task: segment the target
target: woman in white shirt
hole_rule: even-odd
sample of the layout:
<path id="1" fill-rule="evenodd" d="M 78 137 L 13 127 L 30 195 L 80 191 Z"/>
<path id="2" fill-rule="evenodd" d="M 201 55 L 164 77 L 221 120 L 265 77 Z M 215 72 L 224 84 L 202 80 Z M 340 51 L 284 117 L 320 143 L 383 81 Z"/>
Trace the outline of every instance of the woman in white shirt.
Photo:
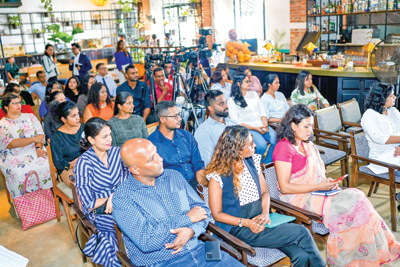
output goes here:
<path id="1" fill-rule="evenodd" d="M 268 163 L 272 161 L 272 156 L 276 141 L 276 133 L 272 128 L 268 126 L 267 116 L 256 91 L 249 91 L 250 87 L 250 81 L 247 75 L 241 74 L 234 76 L 231 91 L 231 97 L 228 101 L 229 114 L 231 119 L 238 122 L 243 126 L 248 128 L 253 136 L 254 142 L 256 145 L 256 153 L 259 154 L 264 155 L 265 152 L 268 148 L 268 153 L 263 162 Z M 269 150 L 268 147 L 268 142 L 270 145 Z"/>
<path id="2" fill-rule="evenodd" d="M 42 59 L 42 63 L 46 77 L 47 84 L 51 82 L 56 83 L 57 81 L 57 77 L 59 74 L 57 67 L 57 60 L 54 52 L 54 48 L 52 44 L 47 44 L 45 47 L 45 54 Z"/>
<path id="3" fill-rule="evenodd" d="M 393 89 L 393 85 L 381 83 L 376 82 L 371 87 L 371 91 L 366 101 L 366 110 L 361 120 L 361 124 L 367 138 L 369 149 L 369 157 L 381 161 L 397 165 L 400 165 L 400 112 L 394 107 L 396 98 Z M 387 173 L 389 169 L 373 164 L 367 166 L 376 174 Z M 400 175 L 400 171 L 396 171 L 396 175 Z"/>
<path id="4" fill-rule="evenodd" d="M 229 100 L 231 97 L 231 84 L 226 81 L 228 81 L 228 77 L 225 71 L 226 70 L 222 70 L 219 69 L 215 70 L 211 78 L 210 77 L 210 81 L 211 90 L 219 90 L 223 92 L 227 100 Z M 212 83 L 214 84 L 211 85 L 211 82 Z"/>

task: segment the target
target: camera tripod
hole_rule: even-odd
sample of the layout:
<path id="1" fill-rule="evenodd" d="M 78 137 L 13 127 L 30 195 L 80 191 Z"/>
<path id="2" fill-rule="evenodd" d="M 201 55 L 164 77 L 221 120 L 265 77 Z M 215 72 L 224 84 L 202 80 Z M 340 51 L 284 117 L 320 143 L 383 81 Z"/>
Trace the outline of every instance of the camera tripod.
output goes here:
<path id="1" fill-rule="evenodd" d="M 157 104 L 157 99 L 155 87 L 155 82 L 153 74 L 153 69 L 152 71 L 153 65 L 153 61 L 149 61 L 145 63 L 145 77 L 146 77 L 144 82 L 146 85 L 149 80 L 150 89 L 149 87 L 153 100 L 153 107 L 154 109 Z"/>

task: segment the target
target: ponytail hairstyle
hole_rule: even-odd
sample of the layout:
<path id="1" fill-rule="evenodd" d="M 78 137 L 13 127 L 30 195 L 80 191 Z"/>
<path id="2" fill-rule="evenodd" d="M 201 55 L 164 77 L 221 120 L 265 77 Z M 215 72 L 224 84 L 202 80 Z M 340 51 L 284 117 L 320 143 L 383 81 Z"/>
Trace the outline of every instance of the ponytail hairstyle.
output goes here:
<path id="1" fill-rule="evenodd" d="M 109 127 L 111 130 L 111 125 L 106 121 L 103 119 L 99 117 L 92 117 L 86 122 L 84 127 L 84 131 L 79 142 L 81 147 L 86 150 L 87 150 L 91 147 L 91 143 L 88 141 L 88 137 L 94 138 L 101 132 L 104 127 Z"/>
<path id="2" fill-rule="evenodd" d="M 67 101 L 65 102 L 59 103 L 54 105 L 51 110 L 52 113 L 51 114 L 59 123 L 64 124 L 64 123 L 61 118 L 65 118 L 66 119 L 70 114 L 72 110 L 72 109 L 77 108 L 77 106 L 75 102 L 71 101 Z"/>
<path id="3" fill-rule="evenodd" d="M 240 107 L 242 108 L 246 108 L 247 107 L 247 103 L 243 96 L 241 92 L 241 88 L 240 87 L 242 85 L 243 81 L 247 76 L 244 74 L 238 74 L 240 75 L 235 75 L 233 79 L 233 83 L 231 89 L 231 95 L 235 103 L 236 104 Z M 240 83 L 240 85 L 239 87 L 238 83 Z"/>
<path id="4" fill-rule="evenodd" d="M 114 110 L 114 116 L 118 115 L 120 111 L 118 105 L 122 105 L 121 106 L 127 102 L 128 97 L 134 97 L 128 92 L 122 92 L 118 93 L 115 99 Z"/>

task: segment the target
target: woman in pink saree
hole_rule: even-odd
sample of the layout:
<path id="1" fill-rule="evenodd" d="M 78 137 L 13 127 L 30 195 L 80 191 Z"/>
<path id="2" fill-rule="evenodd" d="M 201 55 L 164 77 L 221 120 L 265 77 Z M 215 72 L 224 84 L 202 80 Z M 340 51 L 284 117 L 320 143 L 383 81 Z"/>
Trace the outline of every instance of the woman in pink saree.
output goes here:
<path id="1" fill-rule="evenodd" d="M 352 188 L 341 190 L 338 194 L 330 196 L 322 196 L 310 194 L 314 191 L 329 191 L 338 188 L 338 182 L 334 182 L 332 178 L 326 178 L 324 164 L 320 157 L 318 149 L 310 140 L 313 129 L 313 112 L 305 105 L 299 104 L 291 107 L 285 115 L 277 132 L 279 141 L 276 146 L 273 155 L 273 159 L 277 174 L 281 200 L 296 206 L 322 215 L 324 224 L 330 231 L 327 243 L 327 258 L 329 266 L 342 267 L 348 266 L 355 267 L 392 266 L 393 262 L 399 258 L 400 252 L 400 244 L 362 191 Z"/>

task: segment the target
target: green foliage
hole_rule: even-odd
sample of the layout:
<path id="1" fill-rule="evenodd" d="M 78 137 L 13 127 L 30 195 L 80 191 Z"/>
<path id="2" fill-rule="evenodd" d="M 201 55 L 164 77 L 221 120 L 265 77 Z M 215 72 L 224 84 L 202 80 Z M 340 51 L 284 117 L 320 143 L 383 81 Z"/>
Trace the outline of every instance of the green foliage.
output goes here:
<path id="1" fill-rule="evenodd" d="M 272 35 L 273 38 L 275 42 L 275 50 L 279 52 L 286 44 L 281 44 L 281 43 L 286 35 L 288 33 L 285 30 L 279 31 L 276 29 L 275 29 Z"/>
<path id="2" fill-rule="evenodd" d="M 54 17 L 54 14 L 52 14 L 53 8 L 52 4 L 52 0 L 41 0 L 41 3 L 44 4 L 44 8 L 49 12 L 51 17 Z"/>
<path id="3" fill-rule="evenodd" d="M 47 29 L 51 32 L 52 32 L 51 37 L 46 40 L 51 41 L 52 41 L 56 43 L 60 43 L 61 41 L 65 43 L 70 43 L 73 39 L 73 35 L 84 32 L 83 30 L 77 27 L 78 28 L 73 29 L 72 34 L 70 35 L 65 32 L 60 31 L 60 25 L 56 24 L 50 24 L 52 25 L 47 25 Z"/>
<path id="4" fill-rule="evenodd" d="M 19 15 L 15 15 L 17 16 L 9 16 L 9 18 L 10 24 L 14 24 L 16 26 L 20 26 L 21 24 Z"/>
<path id="5" fill-rule="evenodd" d="M 39 33 L 39 30 L 38 29 L 34 29 L 33 32 L 33 34 L 35 34 Z"/>
<path id="6" fill-rule="evenodd" d="M 130 5 L 131 4 L 137 4 L 138 2 L 138 0 L 128 0 L 122 1 L 124 0 L 118 0 L 118 3 L 120 7 L 124 13 L 129 13 L 133 10 L 132 9 Z"/>
<path id="7" fill-rule="evenodd" d="M 189 3 L 198 3 L 198 1 L 196 0 L 189 0 Z"/>

